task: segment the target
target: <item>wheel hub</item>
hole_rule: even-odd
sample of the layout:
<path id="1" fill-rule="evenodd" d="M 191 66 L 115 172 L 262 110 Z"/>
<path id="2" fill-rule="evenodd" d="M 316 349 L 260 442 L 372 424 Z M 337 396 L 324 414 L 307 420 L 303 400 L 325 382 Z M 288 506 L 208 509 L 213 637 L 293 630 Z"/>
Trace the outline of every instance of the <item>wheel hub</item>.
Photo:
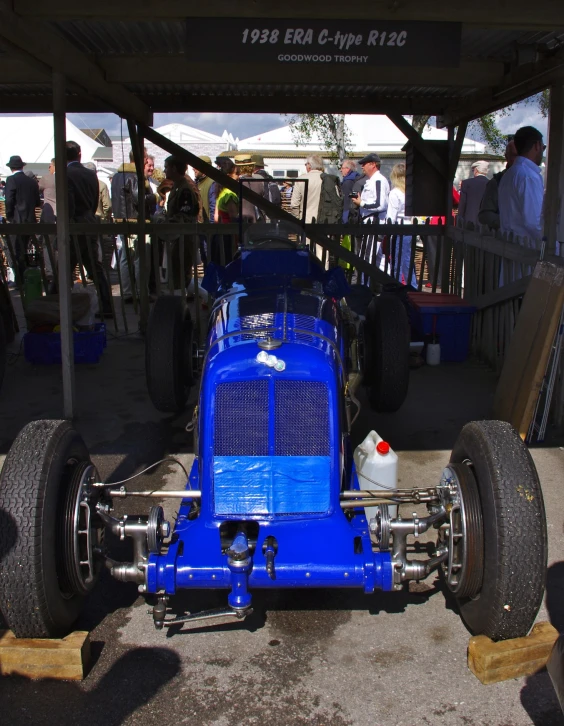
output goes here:
<path id="1" fill-rule="evenodd" d="M 458 598 L 472 598 L 478 594 L 482 584 L 484 559 L 483 548 L 483 525 L 481 508 L 477 484 L 470 463 L 450 464 L 443 472 L 440 484 L 437 488 L 443 505 L 448 515 L 448 520 L 439 530 L 439 540 L 438 547 L 448 548 L 448 557 L 442 568 L 447 586 Z"/>
<path id="2" fill-rule="evenodd" d="M 98 555 L 101 549 L 103 540 L 103 526 L 96 521 L 95 506 L 100 496 L 98 491 L 93 488 L 92 484 L 99 479 L 97 471 L 90 462 L 69 462 L 71 472 L 66 489 L 63 494 L 62 506 L 59 512 L 58 563 L 58 571 L 61 591 L 68 597 L 89 592 L 95 584 L 101 567 L 101 561 Z"/>

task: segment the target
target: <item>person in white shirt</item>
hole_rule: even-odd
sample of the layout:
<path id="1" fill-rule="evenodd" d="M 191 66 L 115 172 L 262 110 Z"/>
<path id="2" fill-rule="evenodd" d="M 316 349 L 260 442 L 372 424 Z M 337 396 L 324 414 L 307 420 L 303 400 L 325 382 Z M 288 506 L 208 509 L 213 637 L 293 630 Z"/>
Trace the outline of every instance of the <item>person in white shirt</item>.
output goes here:
<path id="1" fill-rule="evenodd" d="M 389 195 L 388 202 L 387 216 L 390 223 L 401 223 L 405 216 L 405 187 L 406 167 L 405 163 L 398 163 L 393 168 L 390 177 L 393 188 Z M 399 279 L 402 283 L 417 288 L 417 280 L 413 270 L 409 281 L 409 271 L 411 259 L 412 241 L 412 236 L 393 236 L 391 251 L 394 261 L 394 272 L 397 276 L 398 266 L 400 273 Z"/>
<path id="2" fill-rule="evenodd" d="M 512 232 L 515 237 L 527 238 L 529 247 L 537 248 L 542 237 L 542 213 L 544 193 L 544 186 L 540 171 L 545 146 L 541 132 L 530 126 L 519 128 L 515 135 L 514 142 L 518 155 L 513 164 L 504 174 L 499 184 L 499 199 L 500 227 L 503 232 Z"/>
<path id="3" fill-rule="evenodd" d="M 386 221 L 389 192 L 389 184 L 386 178 L 380 173 L 381 159 L 377 154 L 372 153 L 358 161 L 367 179 L 360 195 L 351 199 L 352 203 L 359 207 L 361 217 L 364 223 L 371 221 Z M 372 259 L 374 241 L 379 239 L 371 236 L 367 238 L 366 255 L 368 260 Z M 379 248 L 376 255 L 375 265 L 379 267 L 383 255 Z"/>

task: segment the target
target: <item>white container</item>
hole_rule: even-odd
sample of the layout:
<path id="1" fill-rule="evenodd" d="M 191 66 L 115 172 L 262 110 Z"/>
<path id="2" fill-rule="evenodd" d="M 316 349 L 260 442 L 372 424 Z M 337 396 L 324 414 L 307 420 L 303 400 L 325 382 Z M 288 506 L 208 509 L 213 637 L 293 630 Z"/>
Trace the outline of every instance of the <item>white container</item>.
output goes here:
<path id="1" fill-rule="evenodd" d="M 397 455 L 389 446 L 375 431 L 371 431 L 365 439 L 354 451 L 354 460 L 359 482 L 360 490 L 397 489 L 397 473 L 398 459 Z M 365 513 L 368 524 L 370 524 L 370 520 L 376 516 L 376 507 L 365 507 Z M 392 518 L 397 517 L 397 505 L 389 505 L 389 511 Z"/>
<path id="2" fill-rule="evenodd" d="M 430 343 L 427 345 L 426 356 L 426 363 L 429 365 L 439 365 L 440 363 L 441 354 L 440 343 Z"/>

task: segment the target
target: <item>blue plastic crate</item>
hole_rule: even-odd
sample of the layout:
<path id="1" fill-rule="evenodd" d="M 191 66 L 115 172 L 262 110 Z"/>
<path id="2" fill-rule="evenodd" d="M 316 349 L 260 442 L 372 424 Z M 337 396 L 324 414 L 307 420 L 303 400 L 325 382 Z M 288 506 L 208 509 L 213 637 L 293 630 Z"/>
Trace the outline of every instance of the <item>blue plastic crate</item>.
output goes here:
<path id="1" fill-rule="evenodd" d="M 61 344 L 60 333 L 35 333 L 31 332 L 24 335 L 24 356 L 27 361 L 34 364 L 61 364 Z M 92 364 L 98 362 L 107 344 L 106 333 L 106 326 L 102 323 L 95 325 L 94 331 L 74 332 L 74 357 L 75 363 Z"/>
<path id="2" fill-rule="evenodd" d="M 420 293 L 408 293 L 411 309 L 411 323 L 414 330 L 421 338 L 434 332 L 438 335 L 441 348 L 441 361 L 448 362 L 462 362 L 468 357 L 471 320 L 476 309 L 456 295 Z"/>

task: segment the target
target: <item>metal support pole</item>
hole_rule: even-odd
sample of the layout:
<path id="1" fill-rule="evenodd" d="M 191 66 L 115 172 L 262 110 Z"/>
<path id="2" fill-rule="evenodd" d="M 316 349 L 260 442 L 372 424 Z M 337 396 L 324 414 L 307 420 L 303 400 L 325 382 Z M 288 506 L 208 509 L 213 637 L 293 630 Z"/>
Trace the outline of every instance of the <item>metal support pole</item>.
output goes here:
<path id="1" fill-rule="evenodd" d="M 76 414 L 75 374 L 74 367 L 74 346 L 72 322 L 71 280 L 69 216 L 66 147 L 66 117 L 65 78 L 60 72 L 54 71 L 52 76 L 53 90 L 55 157 L 56 172 L 55 176 L 57 204 L 57 233 L 61 349 L 62 359 L 63 405 L 64 418 L 72 420 Z"/>
<path id="2" fill-rule="evenodd" d="M 441 292 L 446 293 L 450 292 L 450 282 L 451 254 L 452 244 L 444 234 L 442 240 L 442 263 Z M 445 227 L 452 223 L 452 211 L 453 207 L 452 192 L 453 179 L 449 171 L 447 175 L 446 196 L 447 194 L 446 205 L 446 212 Z M 449 162 L 449 168 L 453 157 L 455 141 L 454 127 L 448 127 L 448 140 Z"/>
<path id="3" fill-rule="evenodd" d="M 560 84 L 551 86 L 550 95 L 548 138 L 548 151 L 544 216 L 544 233 L 546 237 L 546 254 L 556 254 L 556 241 L 561 242 L 560 255 L 564 255 L 564 141 L 563 137 L 564 129 L 564 85 Z M 558 371 L 552 403 L 552 420 L 557 426 L 561 426 L 564 420 L 564 359 L 560 357 Z"/>
<path id="4" fill-rule="evenodd" d="M 564 231 L 562 223 L 564 192 L 564 87 L 561 83 L 550 88 L 550 98 L 548 136 L 548 149 L 544 219 L 544 234 L 547 240 L 545 254 L 552 255 L 556 253 L 556 241 L 564 241 Z"/>
<path id="5" fill-rule="evenodd" d="M 142 334 L 146 332 L 149 312 L 148 284 L 145 225 L 146 220 L 145 197 L 144 156 L 144 143 L 142 132 L 135 126 L 134 122 L 128 119 L 128 125 L 137 174 L 138 188 L 138 222 L 139 228 L 137 241 L 139 261 L 139 272 L 138 289 L 140 301 L 140 315 L 139 328 Z"/>

